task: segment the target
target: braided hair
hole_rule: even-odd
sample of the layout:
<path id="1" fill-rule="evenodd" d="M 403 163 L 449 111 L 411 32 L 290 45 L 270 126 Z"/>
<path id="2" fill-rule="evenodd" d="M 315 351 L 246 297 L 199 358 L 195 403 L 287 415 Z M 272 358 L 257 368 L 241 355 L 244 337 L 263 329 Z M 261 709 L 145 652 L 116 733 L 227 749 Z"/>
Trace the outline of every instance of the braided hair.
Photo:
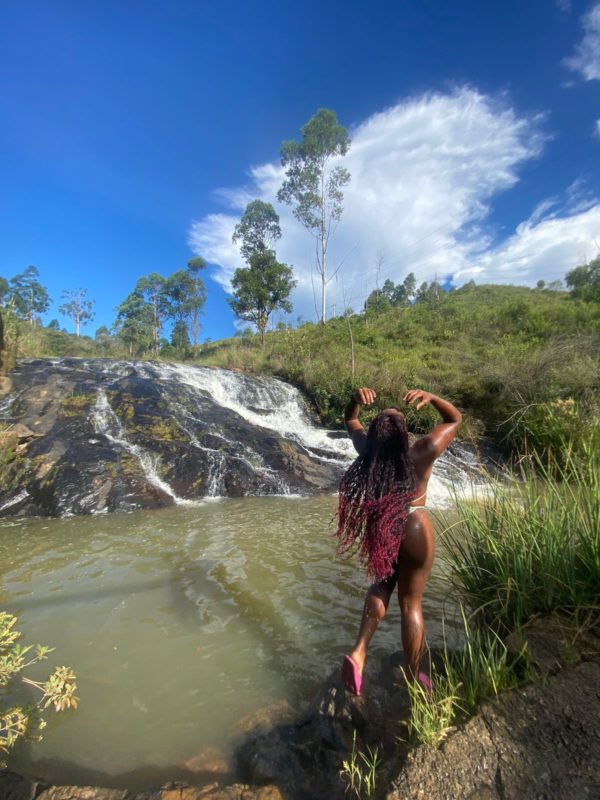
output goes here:
<path id="1" fill-rule="evenodd" d="M 410 501 L 415 497 L 416 481 L 413 465 L 408 457 L 409 442 L 405 419 L 401 413 L 382 412 L 370 423 L 364 451 L 352 464 L 342 478 L 339 488 L 338 523 L 336 534 L 339 539 L 338 553 L 357 551 L 361 562 L 367 569 L 368 574 L 380 580 L 393 574 L 404 532 Z"/>

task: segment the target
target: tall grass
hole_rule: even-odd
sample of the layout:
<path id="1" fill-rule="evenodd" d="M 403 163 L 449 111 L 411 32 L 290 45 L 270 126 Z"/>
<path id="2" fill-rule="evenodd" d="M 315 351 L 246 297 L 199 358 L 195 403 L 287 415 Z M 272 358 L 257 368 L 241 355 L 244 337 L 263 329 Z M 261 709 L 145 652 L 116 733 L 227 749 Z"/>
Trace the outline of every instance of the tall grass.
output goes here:
<path id="1" fill-rule="evenodd" d="M 562 457 L 560 466 L 537 459 L 524 463 L 521 481 L 515 486 L 492 482 L 492 493 L 476 505 L 458 500 L 460 521 L 446 535 L 453 581 L 466 603 L 479 614 L 492 629 L 502 635 L 514 630 L 534 617 L 558 611 L 573 615 L 584 611 L 596 613 L 600 610 L 600 454 L 594 434 L 576 451 L 568 449 Z"/>
<path id="2" fill-rule="evenodd" d="M 411 703 L 411 713 L 407 723 L 409 738 L 414 742 L 435 745 L 442 741 L 455 725 L 473 712 L 484 699 L 518 685 L 519 681 L 515 667 L 525 658 L 525 653 L 511 654 L 502 640 L 495 632 L 484 626 L 475 618 L 469 618 L 461 606 L 464 642 L 464 647 L 453 652 L 445 648 L 443 661 L 444 667 L 442 672 L 434 671 L 431 677 L 432 689 L 428 690 L 419 681 L 406 680 Z"/>

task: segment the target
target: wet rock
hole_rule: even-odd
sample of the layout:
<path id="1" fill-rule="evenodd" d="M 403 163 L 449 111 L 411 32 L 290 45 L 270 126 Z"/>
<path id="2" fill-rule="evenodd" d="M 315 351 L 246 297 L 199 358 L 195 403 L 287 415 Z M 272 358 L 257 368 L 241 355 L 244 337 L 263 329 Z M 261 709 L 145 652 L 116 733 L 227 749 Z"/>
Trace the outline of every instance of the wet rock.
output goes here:
<path id="1" fill-rule="evenodd" d="M 37 797 L 37 800 L 125 800 L 127 794 L 127 790 L 93 787 L 65 786 L 52 786 L 42 791 Z"/>
<path id="2" fill-rule="evenodd" d="M 223 401 L 226 405 L 232 392 L 239 392 L 239 403 L 259 414 L 268 420 L 287 402 L 290 389 L 278 381 L 239 374 L 233 382 L 229 373 L 200 368 L 67 358 L 23 360 L 13 374 L 12 395 L 3 401 L 3 414 L 0 418 L 12 431 L 0 445 L 5 450 L 17 448 L 8 465 L 6 484 L 0 487 L 0 516 L 91 514 L 144 507 L 155 508 L 175 503 L 177 499 L 194 500 L 208 495 L 239 496 L 250 494 L 310 493 L 335 489 L 344 466 L 331 460 L 338 454 L 334 447 L 313 452 L 292 439 L 255 425 L 204 390 L 202 382 L 224 377 Z M 179 370 L 188 370 L 189 381 L 181 381 Z M 256 398 L 272 404 L 272 409 L 256 404 Z M 304 414 L 298 395 L 298 416 Z"/>
<path id="3" fill-rule="evenodd" d="M 40 790 L 40 784 L 7 770 L 0 770 L 0 800 L 35 800 L 36 797 Z"/>
<path id="4" fill-rule="evenodd" d="M 280 704 L 263 710 L 250 725 L 244 724 L 240 730 L 244 734 L 236 749 L 236 759 L 242 773 L 250 783 L 271 782 L 279 786 L 286 796 L 294 800 L 304 798 L 335 800 L 344 796 L 345 788 L 338 777 L 343 761 L 351 751 L 356 733 L 358 746 L 364 749 L 368 743 L 380 743 L 385 729 L 385 710 L 389 705 L 389 695 L 374 685 L 360 699 L 347 692 L 336 668 L 320 687 L 305 712 L 290 721 L 288 708 Z"/>
<path id="5" fill-rule="evenodd" d="M 161 792 L 159 800 L 284 800 L 283 796 L 277 787 L 272 785 L 259 787 L 252 787 L 242 784 L 238 784 L 222 787 L 215 783 L 202 788 L 186 786 L 175 788 L 166 788 Z"/>
<path id="6" fill-rule="evenodd" d="M 212 774 L 213 775 L 229 775 L 233 773 L 233 767 L 223 751 L 213 747 L 205 747 L 194 756 L 186 761 L 184 766 L 190 772 L 202 775 Z"/>

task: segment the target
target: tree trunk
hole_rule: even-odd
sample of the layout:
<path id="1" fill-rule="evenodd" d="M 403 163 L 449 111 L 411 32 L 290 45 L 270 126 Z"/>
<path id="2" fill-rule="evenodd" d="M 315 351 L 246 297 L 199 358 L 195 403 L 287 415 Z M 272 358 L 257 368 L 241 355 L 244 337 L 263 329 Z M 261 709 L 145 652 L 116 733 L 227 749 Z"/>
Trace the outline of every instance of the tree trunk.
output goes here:
<path id="1" fill-rule="evenodd" d="M 0 308 L 0 377 L 3 371 L 4 365 L 4 352 L 5 348 L 4 339 L 4 325 L 2 311 Z"/>
<path id="2" fill-rule="evenodd" d="M 193 344 L 194 358 L 197 358 L 198 346 L 198 335 L 199 331 L 198 316 L 198 312 L 194 310 L 192 317 L 192 330 Z"/>
<path id="3" fill-rule="evenodd" d="M 355 361 L 354 342 L 352 329 L 350 320 L 349 316 L 346 317 L 347 321 L 349 330 L 351 346 L 351 374 L 353 381 L 355 376 Z"/>
<path id="4" fill-rule="evenodd" d="M 327 247 L 326 240 L 325 202 L 324 171 L 324 164 L 321 168 L 321 233 L 320 237 L 321 245 L 321 268 L 322 290 L 322 308 L 321 325 L 325 326 L 326 318 L 326 251 Z"/>

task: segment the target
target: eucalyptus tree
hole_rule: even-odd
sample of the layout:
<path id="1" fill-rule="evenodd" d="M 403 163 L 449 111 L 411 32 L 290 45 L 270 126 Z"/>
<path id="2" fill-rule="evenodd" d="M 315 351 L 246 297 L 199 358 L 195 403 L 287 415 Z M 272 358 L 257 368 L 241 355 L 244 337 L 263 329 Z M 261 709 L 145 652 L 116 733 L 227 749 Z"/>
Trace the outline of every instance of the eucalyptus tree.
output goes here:
<path id="1" fill-rule="evenodd" d="M 50 304 L 50 298 L 46 289 L 39 281 L 39 270 L 34 266 L 28 266 L 26 270 L 10 279 L 9 284 L 8 299 L 9 305 L 20 317 L 29 321 L 32 327 L 35 323 L 37 316 L 47 310 Z"/>
<path id="2" fill-rule="evenodd" d="M 71 290 L 66 290 L 62 292 L 61 296 L 66 302 L 59 307 L 59 313 L 72 319 L 75 324 L 76 336 L 80 337 L 80 330 L 81 326 L 85 325 L 93 319 L 95 315 L 93 308 L 94 302 L 86 299 L 87 290 L 82 288 Z"/>
<path id="3" fill-rule="evenodd" d="M 200 327 L 200 317 L 203 312 L 206 300 L 206 290 L 205 285 L 200 275 L 201 270 L 206 269 L 206 263 L 203 258 L 197 257 L 190 260 L 186 270 L 179 270 L 172 274 L 166 281 L 164 289 L 169 315 L 177 321 L 190 326 L 195 356 L 197 353 Z"/>
<path id="4" fill-rule="evenodd" d="M 160 347 L 161 334 L 165 318 L 170 315 L 169 303 L 166 291 L 166 281 L 164 277 L 154 272 L 147 276 L 144 276 L 138 280 L 133 294 L 138 294 L 141 300 L 148 308 L 151 321 L 152 341 L 152 347 L 154 355 L 158 356 Z"/>
<path id="5" fill-rule="evenodd" d="M 154 329 L 154 318 L 151 306 L 145 300 L 139 291 L 133 290 L 117 308 L 117 315 L 114 327 L 118 338 L 126 347 L 130 357 L 137 354 L 142 354 L 152 348 L 155 342 Z"/>
<path id="6" fill-rule="evenodd" d="M 188 328 L 184 320 L 181 319 L 176 321 L 173 327 L 171 337 L 171 344 L 174 348 L 183 353 L 189 350 L 191 344 L 188 331 Z"/>
<path id="7" fill-rule="evenodd" d="M 268 250 L 257 251 L 249 256 L 249 267 L 236 269 L 232 280 L 233 296 L 228 302 L 236 316 L 240 319 L 255 324 L 258 330 L 262 346 L 264 346 L 264 335 L 271 313 L 277 309 L 290 313 L 292 309 L 289 296 L 296 283 L 292 276 L 292 269 L 286 265 L 278 262 L 274 250 Z"/>
<path id="8" fill-rule="evenodd" d="M 240 221 L 235 227 L 232 239 L 234 244 L 240 243 L 240 251 L 243 258 L 248 264 L 252 254 L 267 251 L 281 236 L 281 232 L 278 215 L 271 203 L 264 202 L 258 198 L 248 203 Z"/>
<path id="9" fill-rule="evenodd" d="M 328 276 L 327 255 L 329 240 L 341 218 L 343 207 L 343 188 L 350 182 L 351 176 L 347 169 L 336 162 L 349 151 L 350 139 L 346 128 L 339 124 L 335 112 L 322 108 L 301 129 L 301 141 L 289 140 L 283 143 L 281 149 L 281 164 L 286 168 L 285 179 L 277 195 L 279 201 L 293 206 L 293 215 L 309 231 L 316 241 L 316 269 L 321 281 L 321 324 L 326 322 L 326 288 L 333 275 Z"/>

